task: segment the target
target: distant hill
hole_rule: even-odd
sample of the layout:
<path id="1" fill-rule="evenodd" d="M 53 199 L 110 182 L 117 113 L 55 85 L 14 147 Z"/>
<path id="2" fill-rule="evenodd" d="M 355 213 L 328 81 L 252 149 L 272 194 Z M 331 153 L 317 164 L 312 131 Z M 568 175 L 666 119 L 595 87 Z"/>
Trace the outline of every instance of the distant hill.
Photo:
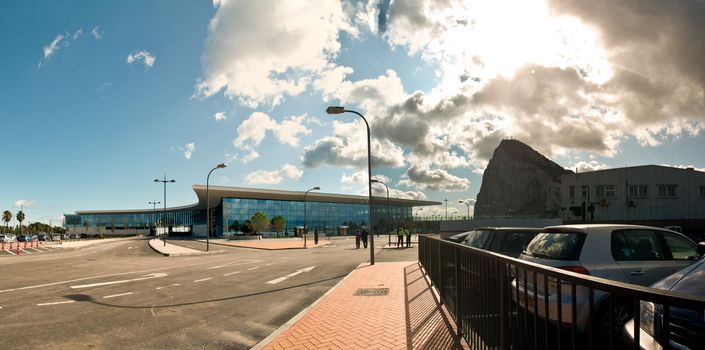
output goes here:
<path id="1" fill-rule="evenodd" d="M 560 175 L 574 173 L 564 168 L 545 157 L 527 145 L 517 140 L 506 139 L 501 141 L 499 145 L 495 150 L 483 175 L 481 187 L 476 200 L 474 217 L 478 218 L 497 217 L 535 217 L 550 218 L 557 217 L 560 206 Z"/>

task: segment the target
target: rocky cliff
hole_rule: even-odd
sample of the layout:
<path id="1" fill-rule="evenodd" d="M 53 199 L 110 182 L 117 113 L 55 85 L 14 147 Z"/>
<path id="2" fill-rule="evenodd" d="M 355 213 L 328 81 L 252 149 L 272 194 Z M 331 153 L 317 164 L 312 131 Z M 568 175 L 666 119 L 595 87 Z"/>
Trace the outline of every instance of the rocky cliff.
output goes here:
<path id="1" fill-rule="evenodd" d="M 475 218 L 500 217 L 539 217 L 548 218 L 557 217 L 560 207 L 560 176 L 572 172 L 563 168 L 545 157 L 527 145 L 517 140 L 505 139 L 497 147 L 484 173 L 480 190 L 477 196 L 475 211 Z"/>

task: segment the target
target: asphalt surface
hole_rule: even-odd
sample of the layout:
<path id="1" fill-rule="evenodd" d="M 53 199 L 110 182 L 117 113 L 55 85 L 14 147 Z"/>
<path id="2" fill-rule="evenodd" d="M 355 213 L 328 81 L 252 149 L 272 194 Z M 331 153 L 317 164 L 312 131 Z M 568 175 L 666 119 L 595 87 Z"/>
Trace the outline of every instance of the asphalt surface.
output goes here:
<path id="1" fill-rule="evenodd" d="M 148 247 L 146 240 L 136 239 L 105 243 L 74 249 L 57 249 L 29 255 L 0 257 L 0 319 L 2 323 L 1 349 L 246 349 L 254 345 L 318 298 L 358 265 L 369 258 L 369 250 L 354 249 L 354 240 L 337 240 L 331 245 L 314 249 L 269 251 L 245 249 L 211 245 L 214 254 L 166 258 Z M 416 248 L 398 250 L 378 249 L 377 261 L 394 261 L 416 259 Z M 185 241 L 176 243 L 193 248 L 206 248 L 204 243 Z"/>

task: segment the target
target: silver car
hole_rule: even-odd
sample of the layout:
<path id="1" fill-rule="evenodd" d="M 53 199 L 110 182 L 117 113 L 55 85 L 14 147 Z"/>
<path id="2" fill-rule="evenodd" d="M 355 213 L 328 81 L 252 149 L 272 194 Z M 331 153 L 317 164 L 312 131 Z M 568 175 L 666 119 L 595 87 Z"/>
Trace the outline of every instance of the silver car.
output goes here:
<path id="1" fill-rule="evenodd" d="M 697 261 L 701 255 L 696 244 L 680 233 L 655 227 L 628 225 L 565 225 L 544 228 L 529 244 L 524 252 L 520 255 L 520 259 L 553 267 L 617 281 L 647 286 Z M 545 318 L 544 300 L 545 296 L 543 275 L 537 274 L 537 296 L 533 292 L 533 276 L 529 275 L 528 282 L 524 282 L 523 275 L 519 275 L 518 304 L 532 314 L 536 308 L 539 317 Z M 606 293 L 595 290 L 594 295 L 595 324 L 598 334 L 604 337 L 609 333 L 609 313 Z M 589 304 L 587 287 L 578 287 L 576 289 L 576 328 L 583 332 L 588 326 Z M 567 326 L 572 326 L 571 285 L 566 282 L 561 283 L 561 323 Z M 621 330 L 623 326 L 632 316 L 632 305 L 623 305 L 616 301 L 614 311 L 615 318 L 614 329 Z M 556 280 L 548 277 L 548 286 L 549 320 L 558 321 Z M 516 289 L 517 279 L 511 282 Z"/>
<path id="2" fill-rule="evenodd" d="M 16 241 L 16 238 L 14 234 L 0 234 L 0 241 L 7 243 L 14 242 Z"/>

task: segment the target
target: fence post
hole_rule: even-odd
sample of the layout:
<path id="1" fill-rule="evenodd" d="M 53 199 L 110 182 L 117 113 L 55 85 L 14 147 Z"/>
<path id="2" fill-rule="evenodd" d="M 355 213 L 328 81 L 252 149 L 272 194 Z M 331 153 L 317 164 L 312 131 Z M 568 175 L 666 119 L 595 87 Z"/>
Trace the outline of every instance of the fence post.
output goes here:
<path id="1" fill-rule="evenodd" d="M 454 266 L 455 278 L 455 291 L 455 313 L 456 319 L 457 335 L 462 338 L 462 318 L 460 312 L 460 303 L 463 298 L 461 298 L 460 277 L 459 261 L 458 252 L 458 248 L 454 246 L 454 256 L 455 262 Z"/>
<path id="2" fill-rule="evenodd" d="M 437 286 L 439 293 L 440 304 L 442 305 L 443 303 L 443 285 L 444 285 L 442 275 L 443 258 L 441 250 L 441 242 L 439 241 L 437 242 L 438 248 L 438 284 Z"/>
<path id="3" fill-rule="evenodd" d="M 499 310 L 498 314 L 499 344 L 499 349 L 505 349 L 505 343 L 504 345 L 505 338 L 504 334 L 505 318 L 504 302 L 505 300 L 504 295 L 505 291 L 504 291 L 506 272 L 506 267 L 505 263 L 499 263 L 499 278 L 497 279 L 499 284 Z"/>

